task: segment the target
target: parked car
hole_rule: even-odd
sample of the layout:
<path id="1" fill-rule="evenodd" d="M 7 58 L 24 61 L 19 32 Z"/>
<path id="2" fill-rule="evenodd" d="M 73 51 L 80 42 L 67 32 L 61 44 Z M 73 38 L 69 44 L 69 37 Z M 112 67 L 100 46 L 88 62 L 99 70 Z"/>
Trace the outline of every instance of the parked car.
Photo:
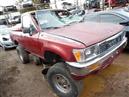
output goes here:
<path id="1" fill-rule="evenodd" d="M 127 24 L 124 23 L 128 22 L 127 23 L 129 22 L 129 12 L 127 12 L 123 9 L 118 9 L 116 10 L 104 11 L 98 12 L 87 14 L 85 16 L 84 20 L 85 22 L 89 21 L 103 23 L 105 22 L 106 23 L 122 24 L 126 25 L 128 27 L 126 27 L 125 32 L 126 30 L 126 36 L 128 39 L 127 49 L 128 47 L 129 49 L 129 23 L 128 26 L 127 25 Z"/>
<path id="2" fill-rule="evenodd" d="M 127 38 L 126 39 L 125 34 L 123 31 L 124 27 L 120 25 L 112 24 L 108 24 L 88 23 L 82 22 L 80 23 L 77 17 L 69 17 L 69 16 L 65 10 L 53 10 L 47 9 L 49 10 L 38 10 L 31 12 L 29 12 L 22 14 L 21 18 L 21 29 L 19 29 L 19 25 L 17 30 L 16 28 L 12 30 L 11 37 L 12 41 L 14 41 L 17 45 L 18 43 L 17 52 L 19 56 L 19 57 L 24 64 L 29 62 L 29 54 L 33 54 L 34 55 L 38 58 L 45 61 L 46 62 L 50 64 L 43 64 L 45 65 L 43 66 L 48 68 L 44 68 L 42 73 L 45 74 L 48 81 L 53 90 L 60 97 L 78 97 L 81 83 L 79 81 L 84 78 L 89 74 L 96 71 L 103 69 L 110 65 L 114 59 L 118 56 L 122 49 L 125 47 Z"/>
<path id="3" fill-rule="evenodd" d="M 9 18 L 8 20 L 9 24 L 16 24 L 20 23 L 21 20 L 19 19 L 21 19 L 19 14 L 18 16 L 14 16 Z"/>
<path id="4" fill-rule="evenodd" d="M 16 6 L 12 5 L 8 6 L 5 6 L 4 8 L 4 12 L 16 12 L 17 10 Z"/>
<path id="5" fill-rule="evenodd" d="M 11 41 L 10 34 L 11 31 L 8 27 L 4 25 L 0 25 L 0 45 L 4 50 L 15 47 L 17 46 Z"/>
<path id="6" fill-rule="evenodd" d="M 0 15 L 3 15 L 3 11 L 0 11 Z"/>
<path id="7" fill-rule="evenodd" d="M 33 1 L 31 0 L 22 0 L 24 1 L 20 4 L 21 8 L 32 7 L 33 7 Z"/>
<path id="8" fill-rule="evenodd" d="M 7 19 L 0 19 L 0 25 L 7 25 L 8 23 Z"/>

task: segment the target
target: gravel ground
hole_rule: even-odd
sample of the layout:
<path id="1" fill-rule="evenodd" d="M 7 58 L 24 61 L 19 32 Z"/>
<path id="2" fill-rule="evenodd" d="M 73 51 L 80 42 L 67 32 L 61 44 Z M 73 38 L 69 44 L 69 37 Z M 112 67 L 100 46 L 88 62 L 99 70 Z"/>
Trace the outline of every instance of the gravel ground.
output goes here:
<path id="1" fill-rule="evenodd" d="M 46 81 L 41 73 L 42 69 L 42 66 L 37 66 L 33 64 L 33 62 L 30 63 L 25 65 L 21 63 L 17 55 L 15 50 L 2 51 L 0 48 L 0 97 L 57 97 L 51 90 Z M 89 75 L 88 77 L 84 79 L 84 89 L 83 89 L 80 97 L 129 97 L 129 52 L 127 51 L 126 51 L 119 56 L 111 66 L 102 71 L 98 73 L 93 75 Z"/>
<path id="2" fill-rule="evenodd" d="M 37 66 L 32 63 L 28 64 L 22 64 L 18 57 L 18 56 L 15 50 L 10 50 L 12 51 L 5 51 L 7 52 L 1 51 L 0 52 L 0 97 L 56 97 L 52 91 L 50 89 L 46 81 L 41 73 L 42 69 L 42 66 Z"/>

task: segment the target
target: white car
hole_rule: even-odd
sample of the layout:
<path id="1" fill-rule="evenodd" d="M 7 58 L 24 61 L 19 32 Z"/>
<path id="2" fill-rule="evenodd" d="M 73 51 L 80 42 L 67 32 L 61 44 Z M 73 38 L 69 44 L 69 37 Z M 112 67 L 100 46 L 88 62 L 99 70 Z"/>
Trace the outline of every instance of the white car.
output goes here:
<path id="1" fill-rule="evenodd" d="M 6 26 L 2 25 L 0 25 L 0 45 L 4 50 L 15 47 L 17 46 L 11 41 L 10 34 L 11 30 Z"/>
<path id="2" fill-rule="evenodd" d="M 11 24 L 15 24 L 20 23 L 20 16 L 15 16 L 13 17 L 8 19 L 8 22 Z"/>
<path id="3" fill-rule="evenodd" d="M 21 6 L 22 8 L 31 7 L 33 6 L 33 4 L 32 0 L 24 0 L 21 4 Z"/>

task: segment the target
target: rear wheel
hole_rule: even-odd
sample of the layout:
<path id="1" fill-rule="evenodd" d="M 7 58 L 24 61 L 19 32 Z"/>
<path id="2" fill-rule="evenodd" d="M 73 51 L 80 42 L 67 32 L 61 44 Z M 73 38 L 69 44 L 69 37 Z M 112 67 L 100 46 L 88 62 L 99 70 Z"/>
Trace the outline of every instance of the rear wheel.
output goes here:
<path id="1" fill-rule="evenodd" d="M 27 51 L 25 51 L 23 47 L 19 45 L 19 47 L 18 45 L 16 49 L 20 59 L 21 60 L 23 64 L 25 64 L 30 62 L 29 57 L 29 53 L 28 55 Z"/>
<path id="2" fill-rule="evenodd" d="M 77 97 L 79 93 L 78 87 L 77 86 L 77 82 L 75 80 L 74 81 L 70 75 L 68 69 L 63 65 L 68 65 L 63 63 L 62 63 L 58 63 L 56 64 L 49 69 L 47 73 L 47 79 L 54 92 L 60 97 Z"/>

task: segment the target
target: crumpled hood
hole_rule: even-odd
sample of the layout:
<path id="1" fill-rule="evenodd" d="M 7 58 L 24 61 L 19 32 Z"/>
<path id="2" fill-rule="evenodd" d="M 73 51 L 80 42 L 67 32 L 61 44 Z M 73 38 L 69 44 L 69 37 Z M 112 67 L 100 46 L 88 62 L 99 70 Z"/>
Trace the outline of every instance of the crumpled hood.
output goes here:
<path id="1" fill-rule="evenodd" d="M 113 24 L 107 23 L 98 23 L 88 22 L 86 23 L 82 23 L 74 24 L 70 26 L 66 26 L 61 28 L 52 30 L 49 30 L 46 32 L 50 33 L 64 37 L 79 41 L 86 45 L 87 46 L 100 42 L 118 33 L 122 30 L 123 30 L 124 27 L 120 25 Z"/>

